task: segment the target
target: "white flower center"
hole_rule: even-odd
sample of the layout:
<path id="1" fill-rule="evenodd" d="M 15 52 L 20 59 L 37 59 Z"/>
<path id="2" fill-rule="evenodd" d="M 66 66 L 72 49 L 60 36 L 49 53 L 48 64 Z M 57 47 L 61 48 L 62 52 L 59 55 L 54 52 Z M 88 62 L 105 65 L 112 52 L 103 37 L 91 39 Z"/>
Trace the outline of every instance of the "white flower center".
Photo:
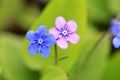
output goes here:
<path id="1" fill-rule="evenodd" d="M 62 33 L 63 35 L 67 35 L 68 33 L 65 29 Z"/>
<path id="2" fill-rule="evenodd" d="M 38 43 L 41 44 L 42 44 L 43 40 L 42 39 L 38 39 Z"/>

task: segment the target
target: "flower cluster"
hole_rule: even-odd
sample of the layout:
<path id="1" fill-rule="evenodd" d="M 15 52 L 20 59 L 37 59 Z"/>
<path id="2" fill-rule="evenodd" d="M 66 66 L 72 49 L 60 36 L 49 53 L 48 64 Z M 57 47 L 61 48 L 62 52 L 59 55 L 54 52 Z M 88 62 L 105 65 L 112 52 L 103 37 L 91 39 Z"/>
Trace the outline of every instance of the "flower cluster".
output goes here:
<path id="1" fill-rule="evenodd" d="M 112 42 L 114 47 L 116 48 L 120 48 L 120 15 L 118 15 L 116 19 L 112 19 L 112 20 L 111 24 L 112 22 L 111 27 L 110 29 L 111 31 L 115 36 Z"/>
<path id="2" fill-rule="evenodd" d="M 46 26 L 42 25 L 38 27 L 38 28 L 35 32 L 31 31 L 28 31 L 26 35 L 27 39 L 30 41 L 30 45 L 28 46 L 28 50 L 31 55 L 35 55 L 40 52 L 42 56 L 42 57 L 47 58 L 49 56 L 50 52 L 50 46 L 53 46 L 56 42 L 57 44 L 60 48 L 65 49 L 68 47 L 68 42 L 70 42 L 74 44 L 78 43 L 78 42 L 80 39 L 79 34 L 78 36 L 75 32 L 77 28 L 77 25 L 75 21 L 71 20 L 67 22 L 66 22 L 64 18 L 60 16 L 61 17 L 57 17 L 55 22 L 56 28 L 52 28 L 49 30 L 49 34 L 46 34 Z"/>

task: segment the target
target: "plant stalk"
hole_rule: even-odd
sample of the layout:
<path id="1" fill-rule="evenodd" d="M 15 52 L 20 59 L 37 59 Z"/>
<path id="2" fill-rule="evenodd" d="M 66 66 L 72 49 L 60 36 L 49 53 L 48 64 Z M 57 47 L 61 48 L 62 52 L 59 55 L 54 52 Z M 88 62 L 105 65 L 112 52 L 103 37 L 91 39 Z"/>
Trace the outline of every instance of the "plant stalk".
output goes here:
<path id="1" fill-rule="evenodd" d="M 81 67 L 79 68 L 77 76 L 75 80 L 78 80 L 78 78 L 80 75 L 82 71 L 86 65 L 90 57 L 94 51 L 97 47 L 98 45 L 99 47 L 99 45 L 103 40 L 109 31 L 108 29 L 107 32 L 106 30 L 100 38 L 91 49 L 87 54 L 82 64 L 81 63 Z"/>
<path id="2" fill-rule="evenodd" d="M 58 54 L 57 49 L 57 45 L 55 43 L 55 65 L 58 65 Z"/>

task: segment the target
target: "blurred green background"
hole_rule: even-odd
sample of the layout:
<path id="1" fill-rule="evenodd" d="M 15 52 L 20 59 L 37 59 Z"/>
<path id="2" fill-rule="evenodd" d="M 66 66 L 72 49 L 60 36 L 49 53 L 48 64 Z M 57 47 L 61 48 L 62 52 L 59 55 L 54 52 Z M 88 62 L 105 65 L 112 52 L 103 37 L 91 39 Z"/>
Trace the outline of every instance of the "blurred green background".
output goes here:
<path id="1" fill-rule="evenodd" d="M 120 49 L 115 49 L 112 45 L 112 37 L 110 37 L 110 33 L 106 35 L 104 40 L 97 46 L 91 55 L 86 64 L 82 69 L 79 73 L 79 70 L 86 57 L 88 53 L 99 39 L 102 35 L 104 31 L 108 30 L 110 26 L 110 22 L 112 18 L 114 18 L 119 14 L 120 10 L 120 0 L 0 0 L 0 80 L 120 80 Z M 62 61 L 59 61 L 59 65 L 58 66 L 54 66 L 54 47 L 51 47 L 51 50 L 50 57 L 46 59 L 42 58 L 40 54 L 36 55 L 37 56 L 32 56 L 28 53 L 27 48 L 29 44 L 29 42 L 25 37 L 26 32 L 30 29 L 32 30 L 36 30 L 39 25 L 42 24 L 46 25 L 48 29 L 55 26 L 55 20 L 57 16 L 63 16 L 67 21 L 72 19 L 76 21 L 78 24 L 78 29 L 76 33 L 80 35 L 81 39 L 79 43 L 75 45 L 71 44 L 69 44 L 69 48 L 65 50 L 58 48 L 58 54 L 59 58 L 66 56 L 68 56 L 68 58 Z"/>

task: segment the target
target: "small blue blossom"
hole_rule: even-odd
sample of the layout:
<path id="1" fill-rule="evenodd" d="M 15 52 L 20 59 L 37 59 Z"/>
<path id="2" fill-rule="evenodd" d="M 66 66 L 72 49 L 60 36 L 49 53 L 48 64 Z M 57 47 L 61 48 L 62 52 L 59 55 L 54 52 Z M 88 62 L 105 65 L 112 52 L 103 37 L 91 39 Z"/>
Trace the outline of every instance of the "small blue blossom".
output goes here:
<path id="1" fill-rule="evenodd" d="M 116 48 L 120 48 L 120 38 L 119 37 L 115 37 L 113 40 L 113 46 Z"/>
<path id="2" fill-rule="evenodd" d="M 115 38 L 114 37 L 112 42 L 114 47 L 116 48 L 120 48 L 120 15 L 119 15 L 115 18 L 117 19 L 112 19 L 111 24 L 111 26 L 110 31 L 114 34 Z"/>
<path id="3" fill-rule="evenodd" d="M 120 37 L 120 21 L 119 21 L 115 19 L 114 19 L 111 21 L 112 25 L 111 23 L 111 28 L 110 29 L 113 34 L 118 37 Z"/>
<path id="4" fill-rule="evenodd" d="M 54 45 L 56 43 L 56 39 L 54 38 L 55 37 L 50 34 L 46 34 L 46 30 L 47 31 L 45 26 L 43 25 L 39 26 L 38 28 L 35 32 L 31 31 L 28 31 L 26 35 L 27 39 L 30 41 L 30 45 L 28 46 L 28 50 L 31 55 L 35 55 L 40 52 L 42 56 L 42 57 L 47 58 L 49 56 L 50 52 L 50 46 Z"/>

